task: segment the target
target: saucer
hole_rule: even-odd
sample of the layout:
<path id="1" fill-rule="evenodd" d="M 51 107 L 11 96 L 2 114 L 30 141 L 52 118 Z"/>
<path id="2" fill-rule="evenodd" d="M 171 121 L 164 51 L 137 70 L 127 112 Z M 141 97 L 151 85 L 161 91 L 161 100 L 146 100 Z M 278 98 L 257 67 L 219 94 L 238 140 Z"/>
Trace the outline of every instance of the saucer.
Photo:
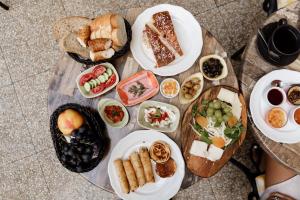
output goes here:
<path id="1" fill-rule="evenodd" d="M 288 65 L 295 61 L 297 59 L 298 55 L 293 59 L 289 60 L 290 61 L 285 60 L 277 61 L 273 59 L 269 56 L 268 49 L 265 44 L 262 38 L 257 34 L 257 39 L 256 41 L 258 50 L 260 54 L 265 60 L 273 65 L 277 66 L 279 67 Z M 272 22 L 274 23 L 270 23 L 263 27 L 261 31 L 263 33 L 263 37 L 264 35 L 266 41 L 268 42 L 273 32 L 277 27 L 278 26 L 278 22 Z"/>

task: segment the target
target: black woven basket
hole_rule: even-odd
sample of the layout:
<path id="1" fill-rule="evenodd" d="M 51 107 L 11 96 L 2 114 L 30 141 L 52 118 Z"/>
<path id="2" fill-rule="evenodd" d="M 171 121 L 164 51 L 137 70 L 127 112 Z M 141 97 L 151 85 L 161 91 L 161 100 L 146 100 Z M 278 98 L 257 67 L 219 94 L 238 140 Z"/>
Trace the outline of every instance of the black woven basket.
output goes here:
<path id="1" fill-rule="evenodd" d="M 104 60 L 95 61 L 95 62 L 90 59 L 83 58 L 79 55 L 75 53 L 73 53 L 67 52 L 69 56 L 78 62 L 88 65 L 94 65 L 106 62 L 110 62 L 126 54 L 126 53 L 130 48 L 130 44 L 132 36 L 131 26 L 127 20 L 125 18 L 124 20 L 126 29 L 127 37 L 127 42 L 122 49 L 116 52 L 115 53 L 111 58 Z"/>
<path id="2" fill-rule="evenodd" d="M 82 106 L 78 104 L 69 103 L 61 106 L 55 110 L 51 116 L 50 121 L 50 129 L 53 142 L 57 157 L 63 166 L 69 170 L 73 172 L 80 173 L 90 171 L 96 167 L 102 159 L 106 153 L 109 144 L 109 140 L 107 136 L 105 124 L 104 123 L 95 111 L 90 108 Z M 90 128 L 95 134 L 95 141 L 97 145 L 98 153 L 97 157 L 93 158 L 87 163 L 81 163 L 79 168 L 78 165 L 75 166 L 63 161 L 61 158 L 62 154 L 62 149 L 65 145 L 69 144 L 63 136 L 59 129 L 58 130 L 57 122 L 59 114 L 67 109 L 72 109 L 77 111 L 84 117 L 86 125 L 90 127 Z"/>

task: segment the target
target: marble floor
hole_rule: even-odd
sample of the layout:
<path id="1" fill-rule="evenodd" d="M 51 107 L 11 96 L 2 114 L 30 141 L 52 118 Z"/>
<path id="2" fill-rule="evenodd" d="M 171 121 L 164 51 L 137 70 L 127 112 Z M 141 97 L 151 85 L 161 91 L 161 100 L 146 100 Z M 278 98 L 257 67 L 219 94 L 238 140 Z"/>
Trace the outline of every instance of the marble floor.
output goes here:
<path id="1" fill-rule="evenodd" d="M 166 2 L 182 6 L 192 12 L 202 26 L 211 31 L 218 39 L 230 55 L 248 42 L 248 38 L 266 17 L 261 7 L 262 0 L 171 0 L 167 1 L 161 0 L 132 0 L 126 1 L 114 0 L 1 0 L 11 6 L 9 11 L 0 10 L 0 150 L 0 199 L 7 200 L 16 200 L 37 199 L 41 200 L 54 199 L 74 200 L 89 199 L 117 199 L 116 195 L 104 191 L 89 183 L 80 176 L 68 171 L 61 166 L 55 156 L 49 130 L 49 115 L 47 111 L 47 94 L 48 82 L 53 74 L 53 66 L 62 54 L 52 36 L 51 28 L 54 21 L 64 16 L 79 15 L 92 17 L 108 11 L 122 12 L 123 9 L 138 7 L 147 7 Z M 202 181 L 185 190 L 180 191 L 173 199 L 246 199 L 251 188 L 244 175 L 231 164 L 227 164 L 217 175 Z M 247 138 L 235 157 L 249 166 L 250 162 L 246 155 L 254 139 L 249 132 Z M 238 62 L 234 68 L 239 69 Z"/>

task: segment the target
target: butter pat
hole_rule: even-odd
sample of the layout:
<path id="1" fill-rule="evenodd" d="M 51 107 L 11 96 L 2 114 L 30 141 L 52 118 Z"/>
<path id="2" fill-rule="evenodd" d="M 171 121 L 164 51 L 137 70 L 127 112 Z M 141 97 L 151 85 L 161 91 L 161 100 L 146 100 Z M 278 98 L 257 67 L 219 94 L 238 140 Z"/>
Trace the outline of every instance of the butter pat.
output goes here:
<path id="1" fill-rule="evenodd" d="M 211 161 L 215 161 L 220 159 L 222 157 L 224 150 L 215 146 L 215 145 L 212 144 L 209 146 L 207 159 Z"/>
<path id="2" fill-rule="evenodd" d="M 190 151 L 190 155 L 191 153 L 192 155 L 201 157 L 206 158 L 208 153 L 207 150 L 208 144 L 204 142 L 196 140 L 194 140 L 191 147 Z"/>

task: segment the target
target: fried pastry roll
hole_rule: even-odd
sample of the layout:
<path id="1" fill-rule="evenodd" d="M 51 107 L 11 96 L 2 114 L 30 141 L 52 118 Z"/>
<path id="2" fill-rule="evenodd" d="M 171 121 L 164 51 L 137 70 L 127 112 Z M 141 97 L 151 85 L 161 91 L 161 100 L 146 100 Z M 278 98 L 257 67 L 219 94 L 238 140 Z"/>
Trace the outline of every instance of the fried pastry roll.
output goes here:
<path id="1" fill-rule="evenodd" d="M 130 191 L 134 191 L 138 188 L 138 184 L 137 179 L 135 173 L 135 172 L 131 163 L 130 160 L 123 160 L 123 164 L 125 171 L 130 187 Z"/>
<path id="2" fill-rule="evenodd" d="M 120 159 L 118 159 L 114 161 L 114 165 L 117 173 L 118 175 L 119 181 L 123 192 L 125 193 L 129 193 L 129 186 L 125 171 L 123 165 L 122 160 Z"/>
<path id="3" fill-rule="evenodd" d="M 130 156 L 130 160 L 134 169 L 138 182 L 139 186 L 143 186 L 146 182 L 144 172 L 143 166 L 141 162 L 140 158 L 137 152 L 133 152 Z"/>
<path id="4" fill-rule="evenodd" d="M 144 147 L 142 147 L 141 149 L 140 147 L 139 154 L 141 161 L 142 164 L 144 169 L 144 172 L 146 180 L 147 183 L 151 182 L 155 182 L 155 181 L 153 173 L 152 166 L 149 154 L 148 149 Z"/>

